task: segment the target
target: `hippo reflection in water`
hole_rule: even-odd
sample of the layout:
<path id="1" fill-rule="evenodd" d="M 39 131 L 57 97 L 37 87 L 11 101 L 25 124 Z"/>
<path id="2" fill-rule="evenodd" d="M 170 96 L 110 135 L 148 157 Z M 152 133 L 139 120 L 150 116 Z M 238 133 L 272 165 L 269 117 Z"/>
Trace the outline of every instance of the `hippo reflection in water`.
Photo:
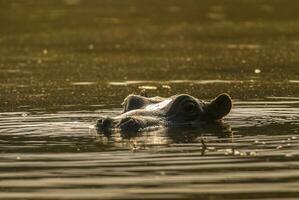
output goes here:
<path id="1" fill-rule="evenodd" d="M 124 132 L 133 131 L 138 131 L 150 127 L 163 126 L 167 127 L 184 126 L 186 125 L 191 126 L 197 126 L 207 122 L 218 121 L 230 112 L 232 105 L 231 97 L 227 94 L 221 94 L 211 101 L 209 102 L 205 102 L 187 94 L 181 94 L 169 97 L 170 98 L 156 97 L 149 97 L 144 93 L 140 95 L 130 95 L 126 97 L 123 103 L 123 113 L 115 117 L 102 117 L 96 121 L 98 130 L 103 132 L 115 129 L 119 129 Z"/>

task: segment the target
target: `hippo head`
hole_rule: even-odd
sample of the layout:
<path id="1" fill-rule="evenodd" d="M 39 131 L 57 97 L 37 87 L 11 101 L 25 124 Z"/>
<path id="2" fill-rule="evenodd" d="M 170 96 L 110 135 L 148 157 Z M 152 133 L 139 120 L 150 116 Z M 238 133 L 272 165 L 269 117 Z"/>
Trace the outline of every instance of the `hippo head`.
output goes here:
<path id="1" fill-rule="evenodd" d="M 180 94 L 168 98 L 156 97 L 150 97 L 139 95 L 130 95 L 123 101 L 123 113 L 118 116 L 112 118 L 108 117 L 103 117 L 97 120 L 97 125 L 98 129 L 103 131 L 118 128 L 122 131 L 137 131 L 144 128 L 156 126 L 169 126 L 192 125 L 197 125 L 206 122 L 217 121 L 229 113 L 232 107 L 232 101 L 228 94 L 222 94 L 218 96 L 210 102 L 205 102 L 187 94 Z"/>

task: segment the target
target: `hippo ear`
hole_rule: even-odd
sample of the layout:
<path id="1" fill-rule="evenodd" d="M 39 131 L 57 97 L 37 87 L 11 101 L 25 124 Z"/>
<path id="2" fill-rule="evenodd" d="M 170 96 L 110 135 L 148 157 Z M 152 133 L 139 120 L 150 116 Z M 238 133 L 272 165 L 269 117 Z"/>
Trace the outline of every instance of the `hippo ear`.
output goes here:
<path id="1" fill-rule="evenodd" d="M 220 119 L 225 116 L 229 113 L 232 107 L 232 101 L 229 95 L 225 93 L 223 93 L 218 96 L 209 103 L 206 106 L 205 110 L 207 119 L 212 120 L 216 120 Z"/>

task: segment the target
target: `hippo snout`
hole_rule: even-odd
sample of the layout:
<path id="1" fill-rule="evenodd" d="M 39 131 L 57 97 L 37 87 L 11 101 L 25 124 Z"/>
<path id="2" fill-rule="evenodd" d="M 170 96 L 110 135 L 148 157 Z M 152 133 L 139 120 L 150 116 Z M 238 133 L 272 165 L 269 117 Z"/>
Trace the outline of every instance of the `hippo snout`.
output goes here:
<path id="1" fill-rule="evenodd" d="M 99 130 L 106 131 L 112 128 L 118 128 L 123 131 L 136 131 L 143 127 L 144 125 L 142 121 L 143 120 L 139 120 L 138 117 L 128 116 L 124 117 L 122 117 L 118 119 L 107 117 L 103 117 L 97 120 L 97 121 L 96 125 Z"/>

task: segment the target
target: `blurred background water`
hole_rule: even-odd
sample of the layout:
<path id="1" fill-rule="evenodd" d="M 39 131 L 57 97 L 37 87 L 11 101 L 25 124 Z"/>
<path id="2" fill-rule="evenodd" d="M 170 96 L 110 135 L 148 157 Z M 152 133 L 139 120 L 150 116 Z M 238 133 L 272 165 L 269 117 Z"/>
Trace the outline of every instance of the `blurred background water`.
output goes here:
<path id="1" fill-rule="evenodd" d="M 297 199 L 299 195 L 299 56 L 299 3 L 295 0 L 188 0 L 184 1 L 174 0 L 94 0 L 8 1 L 0 0 L 0 187 L 0 199 L 187 199 Z M 233 98 L 234 108 L 224 121 L 225 127 L 208 126 L 198 130 L 174 130 L 162 129 L 145 132 L 128 138 L 116 133 L 109 138 L 97 133 L 93 126 L 96 118 L 102 115 L 115 116 L 121 112 L 120 102 L 130 93 L 137 93 L 142 89 L 146 89 L 150 96 L 168 96 L 180 93 L 187 93 L 207 101 L 222 92 L 228 92 Z"/>

